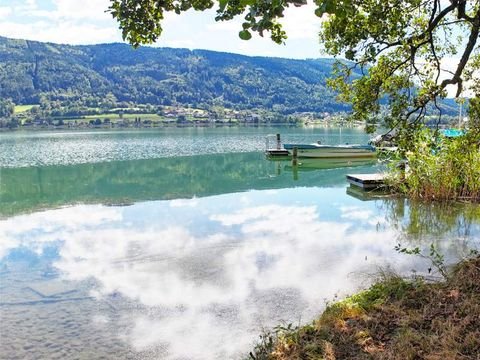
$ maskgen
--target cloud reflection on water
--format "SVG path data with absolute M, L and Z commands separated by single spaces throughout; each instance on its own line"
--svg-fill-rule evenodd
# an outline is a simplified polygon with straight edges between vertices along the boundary
M 378 265 L 393 265 L 398 271 L 407 272 L 414 266 L 415 259 L 400 256 L 393 251 L 398 232 L 391 228 L 374 226 L 385 219 L 374 206 L 343 197 L 339 200 L 336 208 L 330 208 L 332 202 L 323 200 L 332 189 L 315 190 L 284 189 L 275 194 L 254 192 L 188 200 L 161 201 L 137 204 L 128 207 L 79 206 L 14 217 L 0 222 L 0 256 L 8 254 L 9 250 L 20 247 L 40 250 L 50 243 L 59 243 L 58 259 L 53 260 L 53 266 L 61 272 L 63 278 L 73 281 L 95 280 L 95 285 L 89 292 L 99 301 L 108 301 L 113 296 L 125 299 L 125 306 L 118 308 L 119 314 L 129 325 L 121 335 L 137 352 L 155 349 L 156 356 L 171 359 L 187 358 L 198 359 L 232 358 L 249 349 L 262 326 L 272 326 L 283 320 L 293 322 L 312 319 L 323 308 L 323 300 L 357 290 L 366 281 L 359 275 L 374 271 Z M 310 199 L 291 205 L 292 192 Z

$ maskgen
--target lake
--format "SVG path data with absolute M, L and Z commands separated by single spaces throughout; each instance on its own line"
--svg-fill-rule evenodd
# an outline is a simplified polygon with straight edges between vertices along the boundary
M 401 198 L 367 196 L 346 186 L 345 174 L 376 172 L 384 167 L 374 162 L 349 163 L 304 161 L 294 168 L 288 160 L 267 160 L 264 155 L 265 135 L 280 132 L 285 142 L 365 143 L 369 137 L 358 129 L 234 127 L 230 128 L 171 128 L 144 130 L 22 132 L 0 133 L 0 274 L 1 357 L 11 359 L 121 359 L 245 359 L 262 330 L 281 324 L 311 322 L 328 303 L 368 286 L 381 269 L 406 275 L 423 274 L 437 275 L 429 259 L 399 254 L 394 246 L 421 247 L 426 255 L 432 242 L 446 256 L 446 263 L 455 261 L 480 245 L 480 206 L 470 205 L 420 205 Z

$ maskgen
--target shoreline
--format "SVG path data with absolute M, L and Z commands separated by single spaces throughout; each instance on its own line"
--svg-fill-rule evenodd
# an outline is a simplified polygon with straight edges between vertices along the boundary
M 409 280 L 395 275 L 384 276 L 369 288 L 345 299 L 327 306 L 323 313 L 310 324 L 297 327 L 277 327 L 272 331 L 260 335 L 260 341 L 249 354 L 248 359 L 253 360 L 320 359 L 330 360 L 343 359 L 465 359 L 476 360 L 480 358 L 480 297 L 480 257 L 477 252 L 475 256 L 455 264 L 444 279 L 431 282 L 421 275 Z
M 13 128 L 0 128 L 0 133 L 4 132 L 23 131 L 51 131 L 58 130 L 65 131 L 72 130 L 76 131 L 87 130 L 122 130 L 126 129 L 130 130 L 135 129 L 152 129 L 175 128 L 213 128 L 230 127 L 265 128 L 269 127 L 273 128 L 278 127 L 299 127 L 303 128 L 307 127 L 318 128 L 358 128 L 364 125 L 362 124 L 338 124 L 334 123 L 330 124 L 320 123 L 290 123 L 285 123 L 207 123 L 189 124 L 163 123 L 152 125 L 142 125 L 138 126 L 134 124 L 130 125 L 116 126 L 91 125 L 83 126 L 72 126 L 64 125 L 58 126 L 54 125 L 44 126 L 21 126 Z

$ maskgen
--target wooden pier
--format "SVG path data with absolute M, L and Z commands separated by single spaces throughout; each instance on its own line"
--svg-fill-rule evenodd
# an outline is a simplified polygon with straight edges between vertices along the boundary
M 365 190 L 373 190 L 381 188 L 385 186 L 385 174 L 381 173 L 377 173 L 373 174 L 352 174 L 346 175 L 347 180 L 350 184 L 358 187 Z
M 266 151 L 267 156 L 271 156 L 274 157 L 278 156 L 282 157 L 289 156 L 289 154 L 288 150 L 282 149 L 266 149 L 265 153 Z
M 281 142 L 280 134 L 277 134 L 273 135 L 267 135 L 266 138 L 266 148 L 265 152 L 267 156 L 274 157 L 282 157 L 289 156 L 289 154 L 288 150 L 284 149 Z M 275 147 L 270 147 L 270 139 L 271 137 L 275 137 Z

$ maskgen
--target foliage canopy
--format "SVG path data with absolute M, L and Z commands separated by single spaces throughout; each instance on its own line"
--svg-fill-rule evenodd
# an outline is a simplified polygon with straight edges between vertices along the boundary
M 9 118 L 13 115 L 15 107 L 14 103 L 9 99 L 4 99 L 0 98 L 0 119 L 4 118 L 5 119 Z
M 476 81 L 476 73 L 480 65 L 480 58 L 477 44 L 480 27 L 480 0 L 315 0 L 315 14 L 322 19 L 320 39 L 325 52 L 330 55 L 348 60 L 339 63 L 329 84 L 341 92 L 340 98 L 353 104 L 353 118 L 369 120 L 373 128 L 379 115 L 392 127 L 414 128 L 422 121 L 429 106 L 436 108 L 442 116 L 436 99 L 447 96 L 447 86 L 455 86 L 455 97 L 463 97 L 468 84 L 470 95 L 476 97 L 480 90 L 480 82 Z M 166 12 L 173 11 L 179 14 L 189 9 L 204 10 L 216 6 L 217 12 L 216 20 L 223 21 L 242 16 L 244 20 L 239 36 L 245 40 L 251 39 L 252 33 L 264 34 L 269 31 L 272 41 L 283 43 L 287 36 L 279 21 L 288 6 L 306 6 L 306 0 L 220 0 L 216 2 L 208 0 L 111 0 L 110 12 L 118 21 L 124 36 L 133 46 L 154 42 L 162 33 L 161 22 Z M 351 75 L 354 68 L 360 69 L 363 73 L 362 77 L 352 79 Z M 453 59 L 459 63 L 446 69 L 446 62 Z

